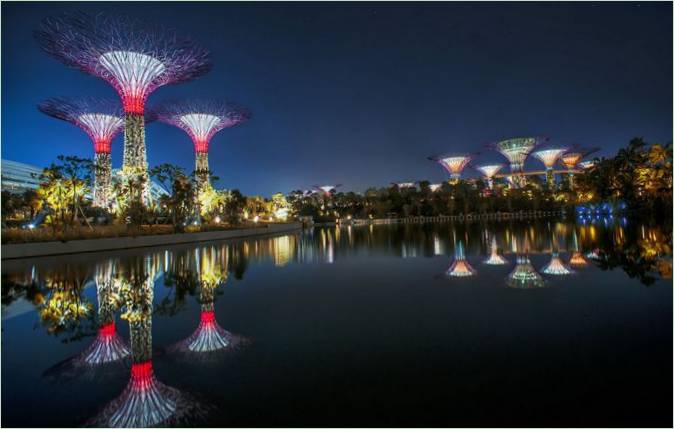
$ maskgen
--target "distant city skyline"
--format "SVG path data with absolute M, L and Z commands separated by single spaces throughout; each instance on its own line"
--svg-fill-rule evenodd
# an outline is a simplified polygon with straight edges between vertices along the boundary
M 195 82 L 160 88 L 148 100 L 149 107 L 166 100 L 210 97 L 240 103 L 252 109 L 253 118 L 241 126 L 219 132 L 210 145 L 211 172 L 220 178 L 215 187 L 238 188 L 246 195 L 266 195 L 332 183 L 343 183 L 341 190 L 364 191 L 368 186 L 386 187 L 392 182 L 427 180 L 434 183 L 449 179 L 447 172 L 426 157 L 436 154 L 481 152 L 470 165 L 508 163 L 499 153 L 485 148 L 485 143 L 512 137 L 543 135 L 551 138 L 545 147 L 601 147 L 596 156 L 611 156 L 634 136 L 661 143 L 672 140 L 672 5 L 668 3 L 422 3 L 246 3 L 30 3 L 3 3 L 2 100 L 2 158 L 47 167 L 60 154 L 93 157 L 93 148 L 85 132 L 39 113 L 35 105 L 52 96 L 115 98 L 116 94 L 105 82 L 68 68 L 41 52 L 32 35 L 42 19 L 68 11 L 124 13 L 171 28 L 212 50 L 215 69 Z M 193 144 L 184 132 L 159 122 L 147 125 L 147 150 L 150 167 L 165 162 L 176 163 L 190 172 L 194 169 Z M 119 135 L 112 145 L 113 168 L 121 167 L 122 139 Z M 542 162 L 530 156 L 524 168 L 544 170 Z M 463 177 L 480 175 L 468 168 Z

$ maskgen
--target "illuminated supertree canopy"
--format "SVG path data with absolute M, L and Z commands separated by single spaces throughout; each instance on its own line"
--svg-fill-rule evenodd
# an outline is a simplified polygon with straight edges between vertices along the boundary
M 590 160 L 586 161 L 583 161 L 579 163 L 578 164 L 579 167 L 583 169 L 588 169 L 592 167 L 596 164 L 594 160 Z
M 561 161 L 567 168 L 571 170 L 575 168 L 579 164 L 582 159 L 599 150 L 599 148 L 582 148 L 574 147 L 572 150 L 565 154 L 561 157 Z
M 458 241 L 455 250 L 455 259 L 446 272 L 446 276 L 457 277 L 467 277 L 472 276 L 476 274 L 476 270 L 470 265 L 466 259 L 463 245 L 461 241 Z
M 518 254 L 516 260 L 516 265 L 512 272 L 509 275 L 506 283 L 508 287 L 522 289 L 530 289 L 543 287 L 545 286 L 545 282 L 541 276 L 532 265 L 528 255 L 524 254 Z
M 144 110 L 147 97 L 156 89 L 164 85 L 187 81 L 202 75 L 211 69 L 210 53 L 190 40 L 179 38 L 174 32 L 158 27 L 151 27 L 129 17 L 99 15 L 93 16 L 79 12 L 43 20 L 40 30 L 35 32 L 35 36 L 43 50 L 65 64 L 105 80 L 113 86 L 120 96 L 126 115 L 123 169 L 133 177 L 142 176 L 147 183 L 147 163 L 144 124 Z
M 487 178 L 487 182 L 489 189 L 493 189 L 493 177 L 496 173 L 502 169 L 503 164 L 492 164 L 490 165 L 485 165 L 476 167 L 478 171 L 479 171 Z
M 473 155 L 459 155 L 455 156 L 439 156 L 431 157 L 427 158 L 438 163 L 450 173 L 450 178 L 454 181 L 459 180 L 462 172 L 469 163 L 473 157 Z
M 521 138 L 514 138 L 500 141 L 495 144 L 495 148 L 509 160 L 511 172 L 521 172 L 525 161 L 529 154 L 543 139 L 539 137 L 525 137 Z
M 246 121 L 251 118 L 251 112 L 247 109 L 232 103 L 203 100 L 199 101 L 173 102 L 164 104 L 151 110 L 149 117 L 180 128 L 189 135 L 194 145 L 198 187 L 208 182 L 209 167 L 208 162 L 208 153 L 210 141 L 216 133 L 223 129 L 233 127 Z
M 573 251 L 569 263 L 573 267 L 583 267 L 587 266 L 588 262 L 585 258 L 583 254 L 580 252 L 576 233 L 574 230 L 572 238 L 572 249 Z
M 532 155 L 540 160 L 545 166 L 549 170 L 553 169 L 556 162 L 562 155 L 567 149 L 561 148 L 559 149 L 548 149 L 537 151 L 532 153 Z
M 432 192 L 435 192 L 441 189 L 442 188 L 442 184 L 430 184 L 429 187 Z
M 333 192 L 335 192 L 337 188 L 343 186 L 340 184 L 336 184 L 338 185 L 314 185 L 314 188 L 319 191 L 324 195 L 327 196 L 331 196 Z
M 400 189 L 407 189 L 414 188 L 416 187 L 416 183 L 414 182 L 392 182 L 390 183 Z
M 49 116 L 66 121 L 79 127 L 89 136 L 94 146 L 95 158 L 93 202 L 96 207 L 106 207 L 110 204 L 111 190 L 111 173 L 112 169 L 110 153 L 112 140 L 124 127 L 123 112 L 118 102 L 90 98 L 78 99 L 73 99 L 61 97 L 47 99 L 38 105 L 39 110 Z
M 485 264 L 490 265 L 503 265 L 509 263 L 503 256 L 498 253 L 498 249 L 496 239 L 496 237 L 492 237 L 491 248 L 490 254 L 489 258 L 484 261 Z

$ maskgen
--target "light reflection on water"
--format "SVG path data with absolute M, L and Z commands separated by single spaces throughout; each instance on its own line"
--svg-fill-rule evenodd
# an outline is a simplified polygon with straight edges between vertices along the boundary
M 158 349 L 153 344 L 153 318 L 178 316 L 194 302 L 198 303 L 198 315 L 187 337 L 177 338 L 159 353 L 182 362 L 213 364 L 228 359 L 237 359 L 237 354 L 257 340 L 231 331 L 218 320 L 217 297 L 230 282 L 243 279 L 248 271 L 258 266 L 271 266 L 278 270 L 301 264 L 316 265 L 381 259 L 445 258 L 447 267 L 440 279 L 437 272 L 428 272 L 428 278 L 449 287 L 470 284 L 483 276 L 500 272 L 501 283 L 489 285 L 496 288 L 541 289 L 568 275 L 581 282 L 586 270 L 621 269 L 647 286 L 663 278 L 671 278 L 671 233 L 652 226 L 631 227 L 623 222 L 588 222 L 577 224 L 566 222 L 542 221 L 534 223 L 499 223 L 356 226 L 317 228 L 290 235 L 225 243 L 209 243 L 165 249 L 152 249 L 29 260 L 8 261 L 2 264 L 3 321 L 35 311 L 42 330 L 62 341 L 80 343 L 82 351 L 47 368 L 39 368 L 43 379 L 64 383 L 74 379 L 90 379 L 106 374 L 126 374 L 126 386 L 84 419 L 87 423 L 109 427 L 189 424 L 200 419 L 217 424 L 218 419 L 208 420 L 213 407 L 199 397 L 199 387 L 191 389 L 196 395 L 164 383 L 155 375 L 154 364 Z M 48 348 L 46 340 L 40 339 L 41 351 Z M 19 417 L 14 416 L 14 424 L 23 424 Z M 82 424 L 76 419 L 65 424 Z M 275 278 L 268 273 L 271 287 Z

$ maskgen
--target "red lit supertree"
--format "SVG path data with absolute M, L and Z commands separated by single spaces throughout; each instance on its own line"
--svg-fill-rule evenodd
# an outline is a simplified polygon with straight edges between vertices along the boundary
M 222 129 L 233 127 L 251 118 L 251 112 L 247 109 L 232 103 L 209 101 L 189 101 L 185 102 L 173 102 L 164 104 L 152 110 L 149 116 L 165 123 L 176 126 L 186 132 L 193 141 L 195 153 L 195 173 L 197 189 L 209 184 L 209 171 L 208 156 L 209 144 L 214 135 Z
M 93 205 L 108 208 L 111 196 L 111 141 L 124 127 L 123 111 L 117 102 L 90 98 L 86 99 L 72 99 L 60 97 L 46 99 L 37 106 L 40 111 L 49 116 L 66 121 L 79 127 L 87 133 L 93 143 L 94 149 L 94 173 Z
M 189 396 L 158 381 L 154 372 L 152 356 L 152 323 L 154 279 L 160 266 L 153 260 L 143 260 L 139 258 L 132 261 L 121 274 L 121 293 L 123 304 L 122 318 L 128 321 L 130 329 L 131 358 L 132 362 L 130 379 L 122 394 L 108 404 L 88 425 L 100 427 L 142 427 L 165 426 L 178 422 L 187 417 L 193 418 L 199 410 L 198 404 Z
M 335 185 L 316 185 L 312 186 L 317 190 L 320 191 L 323 196 L 327 197 L 331 197 L 336 190 L 338 188 L 342 186 L 342 184 L 339 184 Z
M 235 350 L 242 341 L 240 337 L 233 334 L 220 327 L 215 317 L 214 303 L 215 299 L 215 292 L 218 286 L 226 281 L 228 260 L 225 253 L 224 259 L 219 258 L 215 247 L 200 249 L 194 249 L 193 268 L 198 274 L 198 279 L 200 286 L 200 301 L 201 305 L 200 322 L 193 334 L 173 347 L 175 351 L 186 354 L 191 358 L 208 359 L 216 356 L 215 352 Z
M 446 155 L 429 157 L 428 159 L 438 163 L 446 170 L 450 173 L 450 183 L 457 183 L 459 180 L 464 169 L 474 157 L 474 155 L 470 154 L 468 155 L 458 155 L 454 156 Z
M 93 16 L 83 13 L 74 13 L 45 19 L 35 36 L 43 50 L 65 64 L 105 80 L 113 86 L 120 96 L 125 112 L 125 130 L 123 170 L 129 177 L 142 178 L 140 183 L 147 183 L 147 165 L 144 123 L 144 109 L 147 98 L 156 89 L 164 85 L 187 81 L 202 75 L 211 69 L 210 53 L 188 39 L 180 39 L 174 32 L 158 27 L 147 26 L 137 20 L 128 17 L 99 15 Z

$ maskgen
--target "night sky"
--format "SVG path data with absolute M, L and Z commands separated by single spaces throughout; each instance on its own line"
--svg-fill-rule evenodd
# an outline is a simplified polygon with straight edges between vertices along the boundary
M 482 151 L 477 163 L 506 160 L 482 147 L 488 142 L 514 136 L 547 135 L 552 145 L 602 146 L 601 155 L 610 155 L 638 135 L 653 143 L 672 140 L 672 3 L 303 3 L 64 3 L 2 3 L 2 158 L 46 166 L 62 153 L 93 157 L 93 148 L 86 135 L 76 127 L 41 114 L 34 105 L 48 96 L 94 96 L 118 98 L 108 83 L 65 66 L 41 52 L 32 35 L 42 18 L 69 10 L 126 13 L 173 28 L 193 38 L 213 52 L 214 71 L 190 83 L 160 87 L 149 97 L 149 106 L 165 99 L 217 97 L 249 106 L 255 116 L 249 123 L 219 132 L 211 142 L 210 169 L 221 179 L 215 187 L 238 188 L 245 194 L 268 194 L 342 182 L 344 189 L 360 191 L 371 185 L 386 186 L 392 181 L 441 180 L 447 177 L 440 166 L 427 160 L 426 156 L 446 152 Z M 147 126 L 148 159 L 151 166 L 166 162 L 180 164 L 190 173 L 194 167 L 192 143 L 182 130 L 155 122 Z M 122 166 L 122 135 L 113 142 L 113 167 Z M 527 168 L 541 168 L 539 161 L 529 158 Z

